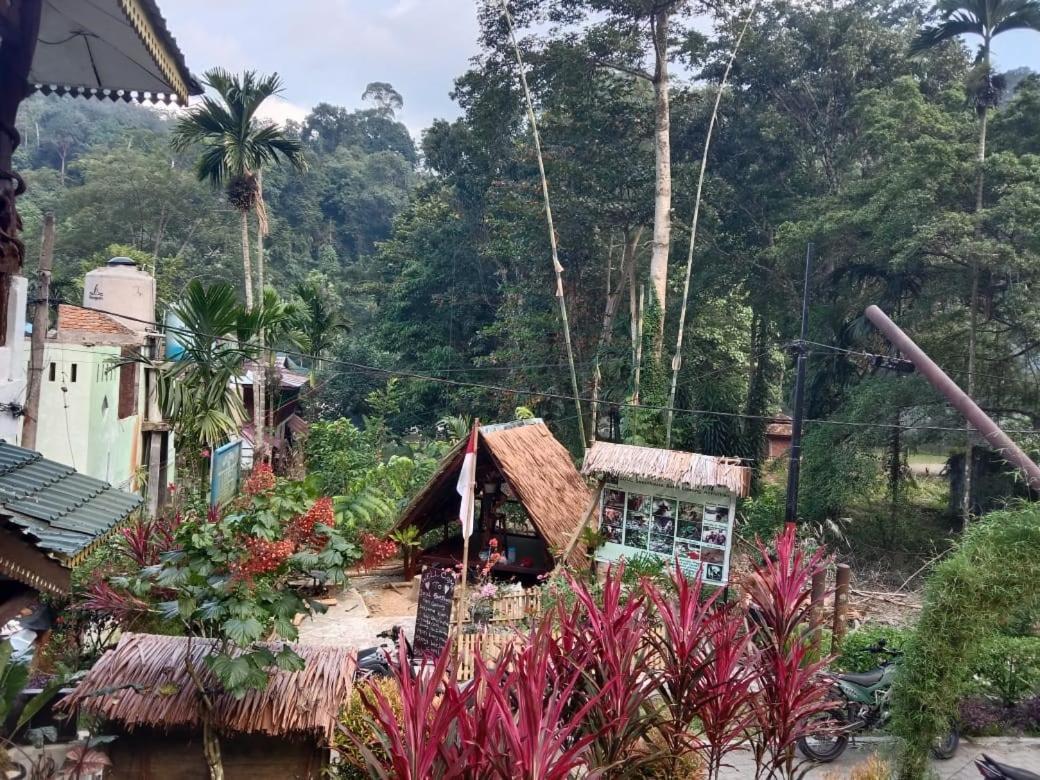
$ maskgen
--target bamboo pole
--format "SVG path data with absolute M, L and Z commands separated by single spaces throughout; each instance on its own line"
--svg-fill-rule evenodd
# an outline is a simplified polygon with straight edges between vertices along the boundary
M 557 241 L 552 215 L 548 184 L 543 158 L 536 116 L 523 61 L 506 0 L 501 0 L 501 6 L 517 61 L 520 79 L 526 103 L 528 117 L 531 124 L 538 166 L 539 170 L 556 284 L 556 297 L 558 301 L 569 365 L 572 387 L 577 414 L 577 420 L 581 442 L 584 448 L 587 441 L 580 399 L 580 392 L 577 377 L 562 278 L 563 267 L 559 261 Z
M 684 333 L 693 263 L 694 248 L 696 239 L 703 188 L 712 136 L 717 120 L 722 96 L 738 52 L 756 9 L 759 0 L 755 0 L 749 10 L 729 58 L 717 92 L 705 139 L 695 198 L 688 251 L 682 304 L 676 342 L 676 347 L 672 362 L 673 372 L 666 419 L 666 448 L 671 448 L 671 437 L 678 378 L 681 364 L 681 352 Z
M 565 562 L 574 548 L 583 530 L 587 525 L 590 519 L 593 515 L 599 503 L 606 482 L 606 478 L 601 478 L 586 508 L 581 521 L 570 538 L 561 556 L 561 560 Z
M 826 569 L 815 573 L 812 578 L 811 595 L 811 621 L 812 641 L 814 649 L 818 654 L 821 644 L 821 632 L 824 622 L 824 602 L 825 598 L 827 574 Z
M 469 535 L 463 533 L 463 554 L 457 617 L 456 646 L 456 660 L 461 659 L 461 644 L 463 617 L 466 601 L 466 593 L 468 573 L 469 539 L 475 529 L 471 527 Z M 472 437 L 474 432 L 479 430 L 480 423 L 479 418 L 475 418 L 470 436 Z M 468 497 L 471 502 L 476 497 L 471 493 Z M 474 486 L 476 477 L 476 470 L 474 464 Z M 479 451 L 479 439 L 476 450 Z M 477 457 L 475 451 L 473 459 Z

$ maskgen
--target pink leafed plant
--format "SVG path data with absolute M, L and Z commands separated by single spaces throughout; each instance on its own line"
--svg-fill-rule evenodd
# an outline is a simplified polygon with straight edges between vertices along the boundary
M 162 554 L 171 550 L 176 546 L 175 533 L 181 519 L 179 515 L 172 518 L 141 519 L 122 529 L 121 534 L 125 550 L 136 565 L 143 568 L 159 563 Z
M 690 582 L 677 563 L 672 575 L 675 596 L 667 595 L 652 581 L 644 581 L 643 588 L 656 609 L 657 627 L 648 634 L 653 645 L 658 665 L 653 674 L 664 711 L 659 720 L 658 729 L 674 767 L 688 754 L 705 746 L 691 729 L 691 725 L 711 698 L 717 695 L 706 678 L 713 656 L 707 628 L 719 597 L 719 590 L 705 597 L 700 579 Z
M 810 601 L 812 576 L 826 567 L 825 553 L 820 549 L 809 555 L 798 547 L 795 527 L 789 526 L 775 540 L 775 557 L 759 542 L 763 561 L 754 571 L 745 586 L 751 602 L 750 613 L 758 624 L 754 640 L 759 647 L 757 693 L 754 699 L 755 724 L 749 732 L 756 759 L 757 776 L 793 778 L 799 773 L 794 750 L 797 740 L 812 731 L 819 732 L 820 722 L 812 717 L 830 709 L 829 694 L 832 682 L 822 673 L 830 659 L 814 660 L 813 637 L 810 628 Z
M 553 627 L 550 621 L 543 621 L 518 649 L 508 648 L 493 667 L 478 656 L 473 686 L 478 691 L 473 702 L 472 717 L 463 721 L 464 741 L 468 749 L 469 776 L 502 780 L 566 780 L 577 776 L 594 780 L 602 776 L 602 769 L 590 765 L 589 748 L 600 732 L 583 727 L 591 711 L 599 705 L 599 696 L 587 697 L 575 710 L 570 706 L 581 682 L 582 670 L 576 667 L 559 667 L 552 662 Z
M 720 605 L 707 620 L 706 629 L 712 653 L 711 663 L 707 665 L 701 678 L 701 684 L 707 695 L 702 702 L 697 716 L 704 738 L 703 750 L 709 780 L 713 780 L 719 776 L 727 755 L 740 747 L 748 728 L 755 722 L 754 702 L 758 677 L 758 663 L 757 652 L 745 622 L 743 611 L 728 605 Z
M 572 710 L 589 701 L 596 703 L 586 711 L 582 732 L 597 735 L 589 747 L 592 762 L 608 777 L 630 775 L 642 764 L 656 760 L 660 756 L 650 749 L 649 737 L 655 725 L 653 698 L 655 680 L 647 672 L 653 651 L 648 639 L 645 595 L 639 590 L 626 595 L 623 585 L 623 566 L 608 569 L 599 597 L 594 596 L 585 584 L 568 574 L 567 582 L 575 597 L 575 604 L 569 611 L 559 605 L 552 617 L 555 625 L 550 652 L 561 676 L 565 676 L 572 667 L 581 671 L 581 677 L 572 697 Z
M 426 780 L 433 777 L 449 780 L 466 776 L 468 764 L 460 736 L 460 721 L 467 720 L 472 688 L 461 691 L 450 666 L 450 644 L 432 664 L 423 664 L 417 672 L 411 668 L 403 636 L 399 643 L 395 673 L 400 690 L 401 710 L 400 716 L 378 686 L 363 682 L 359 691 L 362 702 L 371 717 L 375 733 L 389 759 L 388 767 L 356 735 L 344 730 L 344 734 L 357 746 L 374 777 L 384 780 Z

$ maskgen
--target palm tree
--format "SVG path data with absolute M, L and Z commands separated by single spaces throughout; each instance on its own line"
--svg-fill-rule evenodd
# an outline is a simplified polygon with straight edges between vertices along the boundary
M 325 282 L 319 277 L 313 276 L 295 286 L 294 293 L 298 300 L 294 339 L 304 351 L 312 357 L 314 370 L 320 371 L 322 357 L 332 344 L 339 332 L 346 330 L 347 324 Z
M 175 149 L 184 150 L 198 143 L 204 147 L 195 167 L 198 179 L 226 189 L 229 202 L 240 214 L 241 238 L 246 307 L 252 310 L 254 299 L 249 240 L 249 214 L 259 209 L 266 219 L 258 178 L 265 166 L 286 161 L 301 171 L 305 166 L 302 145 L 298 139 L 291 138 L 276 124 L 260 122 L 255 115 L 264 101 L 282 91 L 282 82 L 277 73 L 266 77 L 249 70 L 239 76 L 218 68 L 205 72 L 204 83 L 217 93 L 218 98 L 207 96 L 178 122 L 172 142 Z M 254 420 L 257 454 L 263 456 L 263 430 L 262 379 L 258 377 L 254 402 Z M 257 291 L 262 295 L 262 278 Z
M 911 53 L 919 53 L 965 35 L 981 37 L 968 85 L 970 97 L 977 111 L 979 122 L 975 192 L 975 214 L 980 215 L 984 206 L 984 192 L 987 130 L 990 111 L 998 105 L 1004 88 L 1003 78 L 993 72 L 991 60 L 993 38 L 1007 31 L 1021 29 L 1040 31 L 1040 3 L 1036 0 L 939 0 L 935 8 L 939 22 L 921 29 L 911 45 Z M 980 271 L 978 257 L 973 255 L 971 262 L 971 290 L 970 295 L 967 382 L 967 394 L 973 396 L 977 343 L 979 280 Z M 962 510 L 965 522 L 971 514 L 971 476 L 973 435 L 969 432 L 966 450 Z
M 257 332 L 257 314 L 246 311 L 238 300 L 234 287 L 227 283 L 217 283 L 207 287 L 197 280 L 188 283 L 181 301 L 170 309 L 180 322 L 175 335 L 183 350 L 173 361 L 154 361 L 142 356 L 135 358 L 156 372 L 158 401 L 164 417 L 171 420 L 178 438 L 193 449 L 187 453 L 190 464 L 199 465 L 198 457 L 202 450 L 213 448 L 235 432 L 244 414 L 244 407 L 236 388 L 237 379 L 243 374 L 246 361 L 256 353 L 248 344 Z

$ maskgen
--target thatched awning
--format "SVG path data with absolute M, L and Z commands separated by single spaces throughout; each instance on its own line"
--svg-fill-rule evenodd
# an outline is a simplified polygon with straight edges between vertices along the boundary
M 650 483 L 685 490 L 723 488 L 742 498 L 750 493 L 751 469 L 741 465 L 737 460 L 657 448 L 597 441 L 587 453 L 582 470 L 583 474 Z
M 188 638 L 129 633 L 123 635 L 115 648 L 105 652 L 72 693 L 59 703 L 59 708 L 94 714 L 127 730 L 142 728 L 166 731 L 201 728 L 200 704 L 196 689 L 188 675 L 185 661 L 189 646 Z M 305 662 L 302 672 L 275 671 L 265 690 L 249 692 L 239 701 L 229 694 L 215 695 L 217 727 L 226 734 L 259 734 L 278 737 L 309 737 L 329 745 L 335 730 L 338 714 L 351 695 L 356 656 L 354 648 L 327 646 L 292 646 Z M 219 687 L 203 661 L 212 648 L 212 640 L 193 639 L 190 645 L 191 657 L 207 688 Z M 273 642 L 268 648 L 276 652 L 282 645 Z
M 590 491 L 574 465 L 570 453 L 553 435 L 540 418 L 480 427 L 479 432 L 478 470 L 483 459 L 489 456 L 528 514 L 532 523 L 551 549 L 557 551 L 565 549 L 582 518 L 591 497 Z M 428 482 L 403 511 L 395 528 L 415 526 L 424 531 L 429 511 L 447 501 L 458 504 L 456 485 L 464 454 L 465 439 L 446 456 Z M 580 545 L 572 553 L 572 560 L 579 560 L 584 553 Z

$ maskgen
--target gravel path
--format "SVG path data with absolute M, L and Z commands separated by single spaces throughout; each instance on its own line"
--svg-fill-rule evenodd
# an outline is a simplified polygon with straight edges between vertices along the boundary
M 1003 763 L 1040 773 L 1040 738 L 1022 738 L 994 737 L 990 738 L 963 739 L 956 755 L 948 761 L 934 761 L 932 766 L 938 777 L 944 780 L 978 780 L 980 775 L 974 764 L 974 759 L 984 753 Z M 831 764 L 814 767 L 805 777 L 814 780 L 822 780 L 829 776 L 836 779 L 847 778 L 852 768 L 864 762 L 874 753 L 884 756 L 891 747 L 891 741 L 882 739 L 864 739 L 851 746 L 839 760 Z M 754 764 L 749 753 L 740 751 L 731 758 L 732 769 L 722 771 L 721 780 L 743 780 L 754 776 Z

